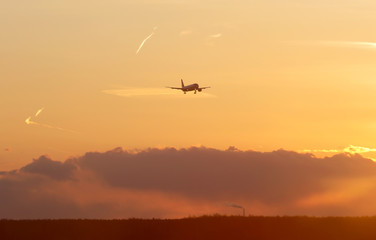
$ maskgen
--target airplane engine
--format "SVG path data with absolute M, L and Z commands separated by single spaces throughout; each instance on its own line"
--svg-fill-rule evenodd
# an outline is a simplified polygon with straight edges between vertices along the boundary
M 198 91 L 201 92 L 203 90 L 199 88 Z

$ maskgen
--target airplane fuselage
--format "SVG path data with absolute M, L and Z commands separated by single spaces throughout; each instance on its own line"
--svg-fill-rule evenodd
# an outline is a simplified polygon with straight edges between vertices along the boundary
M 209 88 L 211 87 L 201 87 L 201 89 L 197 83 L 196 83 L 185 86 L 183 81 L 181 78 L 181 85 L 180 89 L 179 87 L 167 87 L 170 88 L 178 90 L 182 90 L 186 95 L 186 92 L 190 91 L 194 91 L 195 95 L 197 91 L 200 92 L 204 89 Z
M 200 92 L 199 85 L 197 83 L 193 83 L 195 84 L 188 85 L 181 88 L 182 91 L 184 92 L 191 91 L 195 91 L 199 90 Z

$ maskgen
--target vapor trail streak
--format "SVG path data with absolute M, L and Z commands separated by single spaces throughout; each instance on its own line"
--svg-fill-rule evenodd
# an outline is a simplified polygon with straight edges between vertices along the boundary
M 339 41 L 337 42 L 323 42 L 326 43 L 328 45 L 334 45 L 346 47 L 355 47 L 372 48 L 376 48 L 376 43 L 374 42 L 369 42 L 351 41 Z
M 45 109 L 43 108 L 40 109 L 36 112 L 35 117 L 36 117 Z
M 25 121 L 26 124 L 29 125 L 35 125 L 47 128 L 54 129 L 58 130 L 63 131 L 74 133 L 78 133 L 75 131 L 66 129 L 50 125 L 36 122 L 31 120 L 32 116 L 28 117 Z M 36 113 L 35 116 L 36 117 L 42 112 L 44 108 L 39 109 Z
M 376 49 L 376 42 L 355 41 L 354 41 L 308 41 L 304 42 L 293 42 L 296 44 L 302 44 L 315 45 L 319 45 L 331 47 L 335 47 L 352 48 L 357 48 L 372 49 Z
M 62 128 L 46 124 L 36 122 L 31 120 L 31 117 L 28 117 L 25 121 L 26 124 L 29 125 L 35 125 L 47 128 L 54 129 L 58 130 L 63 131 L 74 133 L 78 133 L 76 132 L 75 131 Z
M 31 121 L 31 117 L 28 117 L 25 121 L 25 122 L 27 125 L 34 124 L 38 124 L 35 122 Z
M 154 31 L 156 30 L 156 26 L 153 30 L 153 32 L 143 40 L 136 52 L 136 56 L 142 48 L 145 42 L 154 35 Z

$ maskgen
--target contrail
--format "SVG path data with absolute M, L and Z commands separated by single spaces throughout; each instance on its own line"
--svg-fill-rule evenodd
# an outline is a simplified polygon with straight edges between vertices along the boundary
M 78 133 L 75 131 L 66 129 L 50 125 L 36 122 L 31 120 L 32 116 L 28 117 L 25 121 L 26 124 L 29 125 L 35 125 L 48 128 L 52 129 L 56 129 L 62 131 L 70 132 L 74 133 Z M 39 109 L 36 113 L 35 116 L 36 117 L 42 112 L 44 108 Z
M 136 56 L 137 55 L 143 46 L 145 42 L 155 34 L 155 32 L 154 32 L 157 28 L 158 27 L 154 27 L 153 32 L 143 40 L 136 52 Z
M 25 121 L 26 124 L 29 125 L 36 125 L 49 128 L 56 128 L 54 127 L 46 124 L 42 124 L 31 120 L 31 117 L 28 117 Z
M 28 117 L 25 121 L 26 124 L 29 125 L 35 125 L 44 127 L 48 128 L 61 130 L 64 131 L 71 131 L 69 130 L 64 129 L 57 127 L 56 127 L 46 124 L 39 123 L 31 120 L 31 117 Z
M 376 48 L 376 44 L 375 42 L 371 42 L 353 41 L 325 41 L 327 42 L 322 42 L 322 44 L 331 45 L 339 46 L 348 47 L 372 48 Z
M 293 42 L 291 43 L 297 44 L 319 45 L 333 47 L 355 48 L 375 49 L 376 49 L 376 42 L 356 41 L 303 41 L 305 42 L 299 41 L 301 42 Z
M 40 109 L 36 112 L 35 117 L 36 117 L 45 109 L 43 108 Z
M 31 121 L 31 117 L 28 117 L 25 121 L 25 122 L 27 125 L 34 124 L 38 124 L 35 122 Z
M 31 116 L 29 117 L 25 120 L 25 123 L 28 125 L 32 125 L 32 124 L 36 125 L 40 125 L 40 124 L 31 120 Z M 36 117 L 44 110 L 44 106 L 43 108 L 41 108 L 35 113 L 35 117 Z

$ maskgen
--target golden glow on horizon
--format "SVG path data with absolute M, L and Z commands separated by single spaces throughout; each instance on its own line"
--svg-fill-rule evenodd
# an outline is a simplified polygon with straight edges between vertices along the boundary
M 309 196 L 297 202 L 298 206 L 308 207 L 323 206 L 327 205 L 328 206 L 341 205 L 347 203 L 353 202 L 362 197 L 366 195 L 375 188 L 374 182 L 375 178 L 351 179 L 337 180 L 326 184 L 328 188 L 327 191 Z
M 343 149 L 321 149 L 307 150 L 309 149 L 299 151 L 297 152 L 310 153 L 331 153 L 336 154 L 341 153 L 358 154 L 371 153 L 376 152 L 376 148 L 370 148 L 359 146 L 355 146 L 351 145 Z M 370 158 L 371 160 L 376 161 L 376 159 L 372 158 Z

